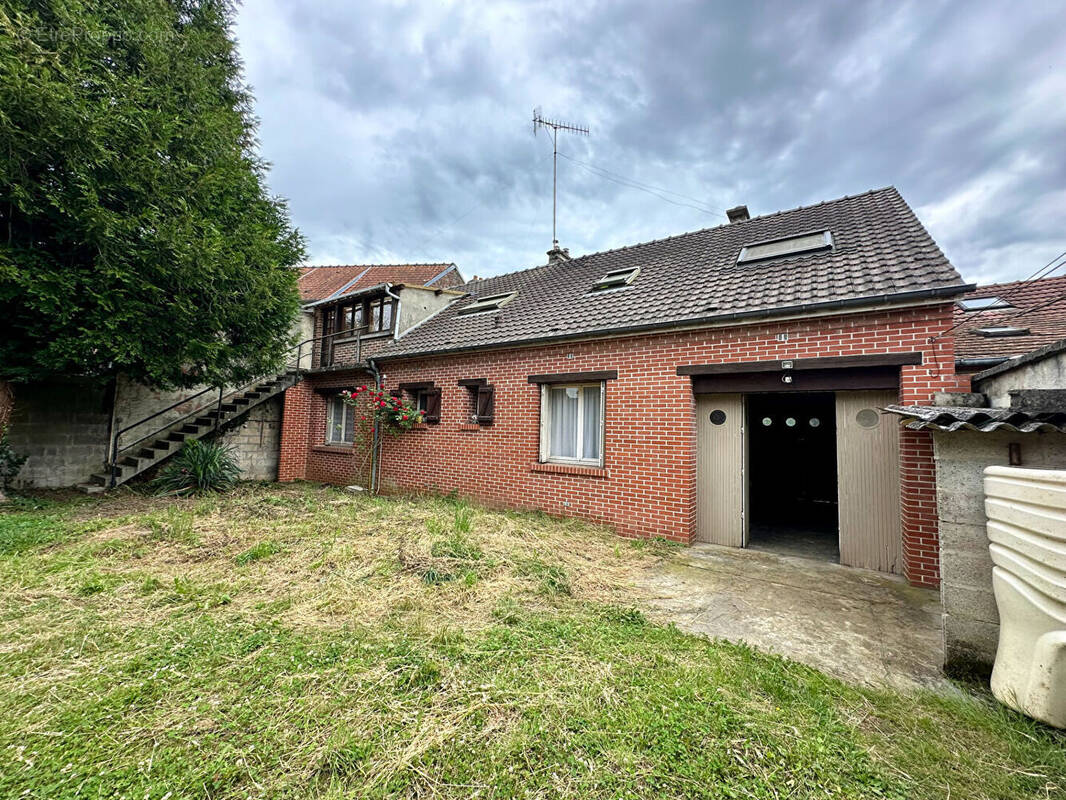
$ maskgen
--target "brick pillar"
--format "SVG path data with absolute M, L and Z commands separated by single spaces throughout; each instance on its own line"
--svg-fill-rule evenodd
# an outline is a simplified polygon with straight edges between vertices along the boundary
M 306 479 L 307 460 L 311 445 L 311 424 L 313 391 L 308 381 L 304 380 L 285 391 L 281 435 L 280 453 L 278 469 L 278 481 L 283 482 Z
M 901 429 L 900 434 L 900 470 L 902 546 L 904 575 L 912 585 L 937 588 L 940 580 L 938 527 L 935 468 L 932 436 L 929 432 Z

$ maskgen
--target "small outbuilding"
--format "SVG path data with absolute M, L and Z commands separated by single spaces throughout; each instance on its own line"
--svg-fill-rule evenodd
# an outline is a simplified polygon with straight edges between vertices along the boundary
M 988 547 L 983 479 L 985 467 L 1014 465 L 1038 469 L 1066 469 L 1066 339 L 1061 339 L 974 375 L 970 393 L 936 393 L 933 406 L 889 405 L 886 410 L 905 418 L 904 428 L 932 432 L 935 459 L 945 654 L 946 668 L 968 666 L 987 668 L 995 658 L 1000 623 L 992 586 L 992 563 Z

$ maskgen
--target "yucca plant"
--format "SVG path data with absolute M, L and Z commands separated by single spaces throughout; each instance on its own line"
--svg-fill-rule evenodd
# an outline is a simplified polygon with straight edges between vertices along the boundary
M 185 443 L 181 451 L 162 468 L 153 482 L 153 486 L 162 494 L 194 494 L 225 491 L 233 486 L 241 475 L 241 469 L 237 461 L 232 447 L 213 441 L 192 440 Z

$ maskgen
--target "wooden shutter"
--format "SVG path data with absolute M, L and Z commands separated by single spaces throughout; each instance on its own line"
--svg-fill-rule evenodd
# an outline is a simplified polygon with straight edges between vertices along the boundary
M 424 418 L 427 423 L 439 423 L 441 410 L 441 390 L 438 388 L 426 392 L 427 401 Z
M 476 416 L 478 424 L 491 424 L 494 419 L 494 386 L 478 386 L 476 396 Z

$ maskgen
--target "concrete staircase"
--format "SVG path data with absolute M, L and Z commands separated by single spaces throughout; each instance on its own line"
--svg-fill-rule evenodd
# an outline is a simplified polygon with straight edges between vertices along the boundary
M 299 370 L 290 370 L 223 396 L 221 406 L 216 401 L 210 402 L 152 434 L 118 449 L 113 466 L 105 465 L 104 471 L 91 475 L 89 481 L 78 486 L 84 492 L 94 494 L 124 483 L 162 462 L 180 450 L 186 441 L 198 439 L 230 425 L 245 415 L 253 408 L 282 393 L 302 379 L 303 373 Z

